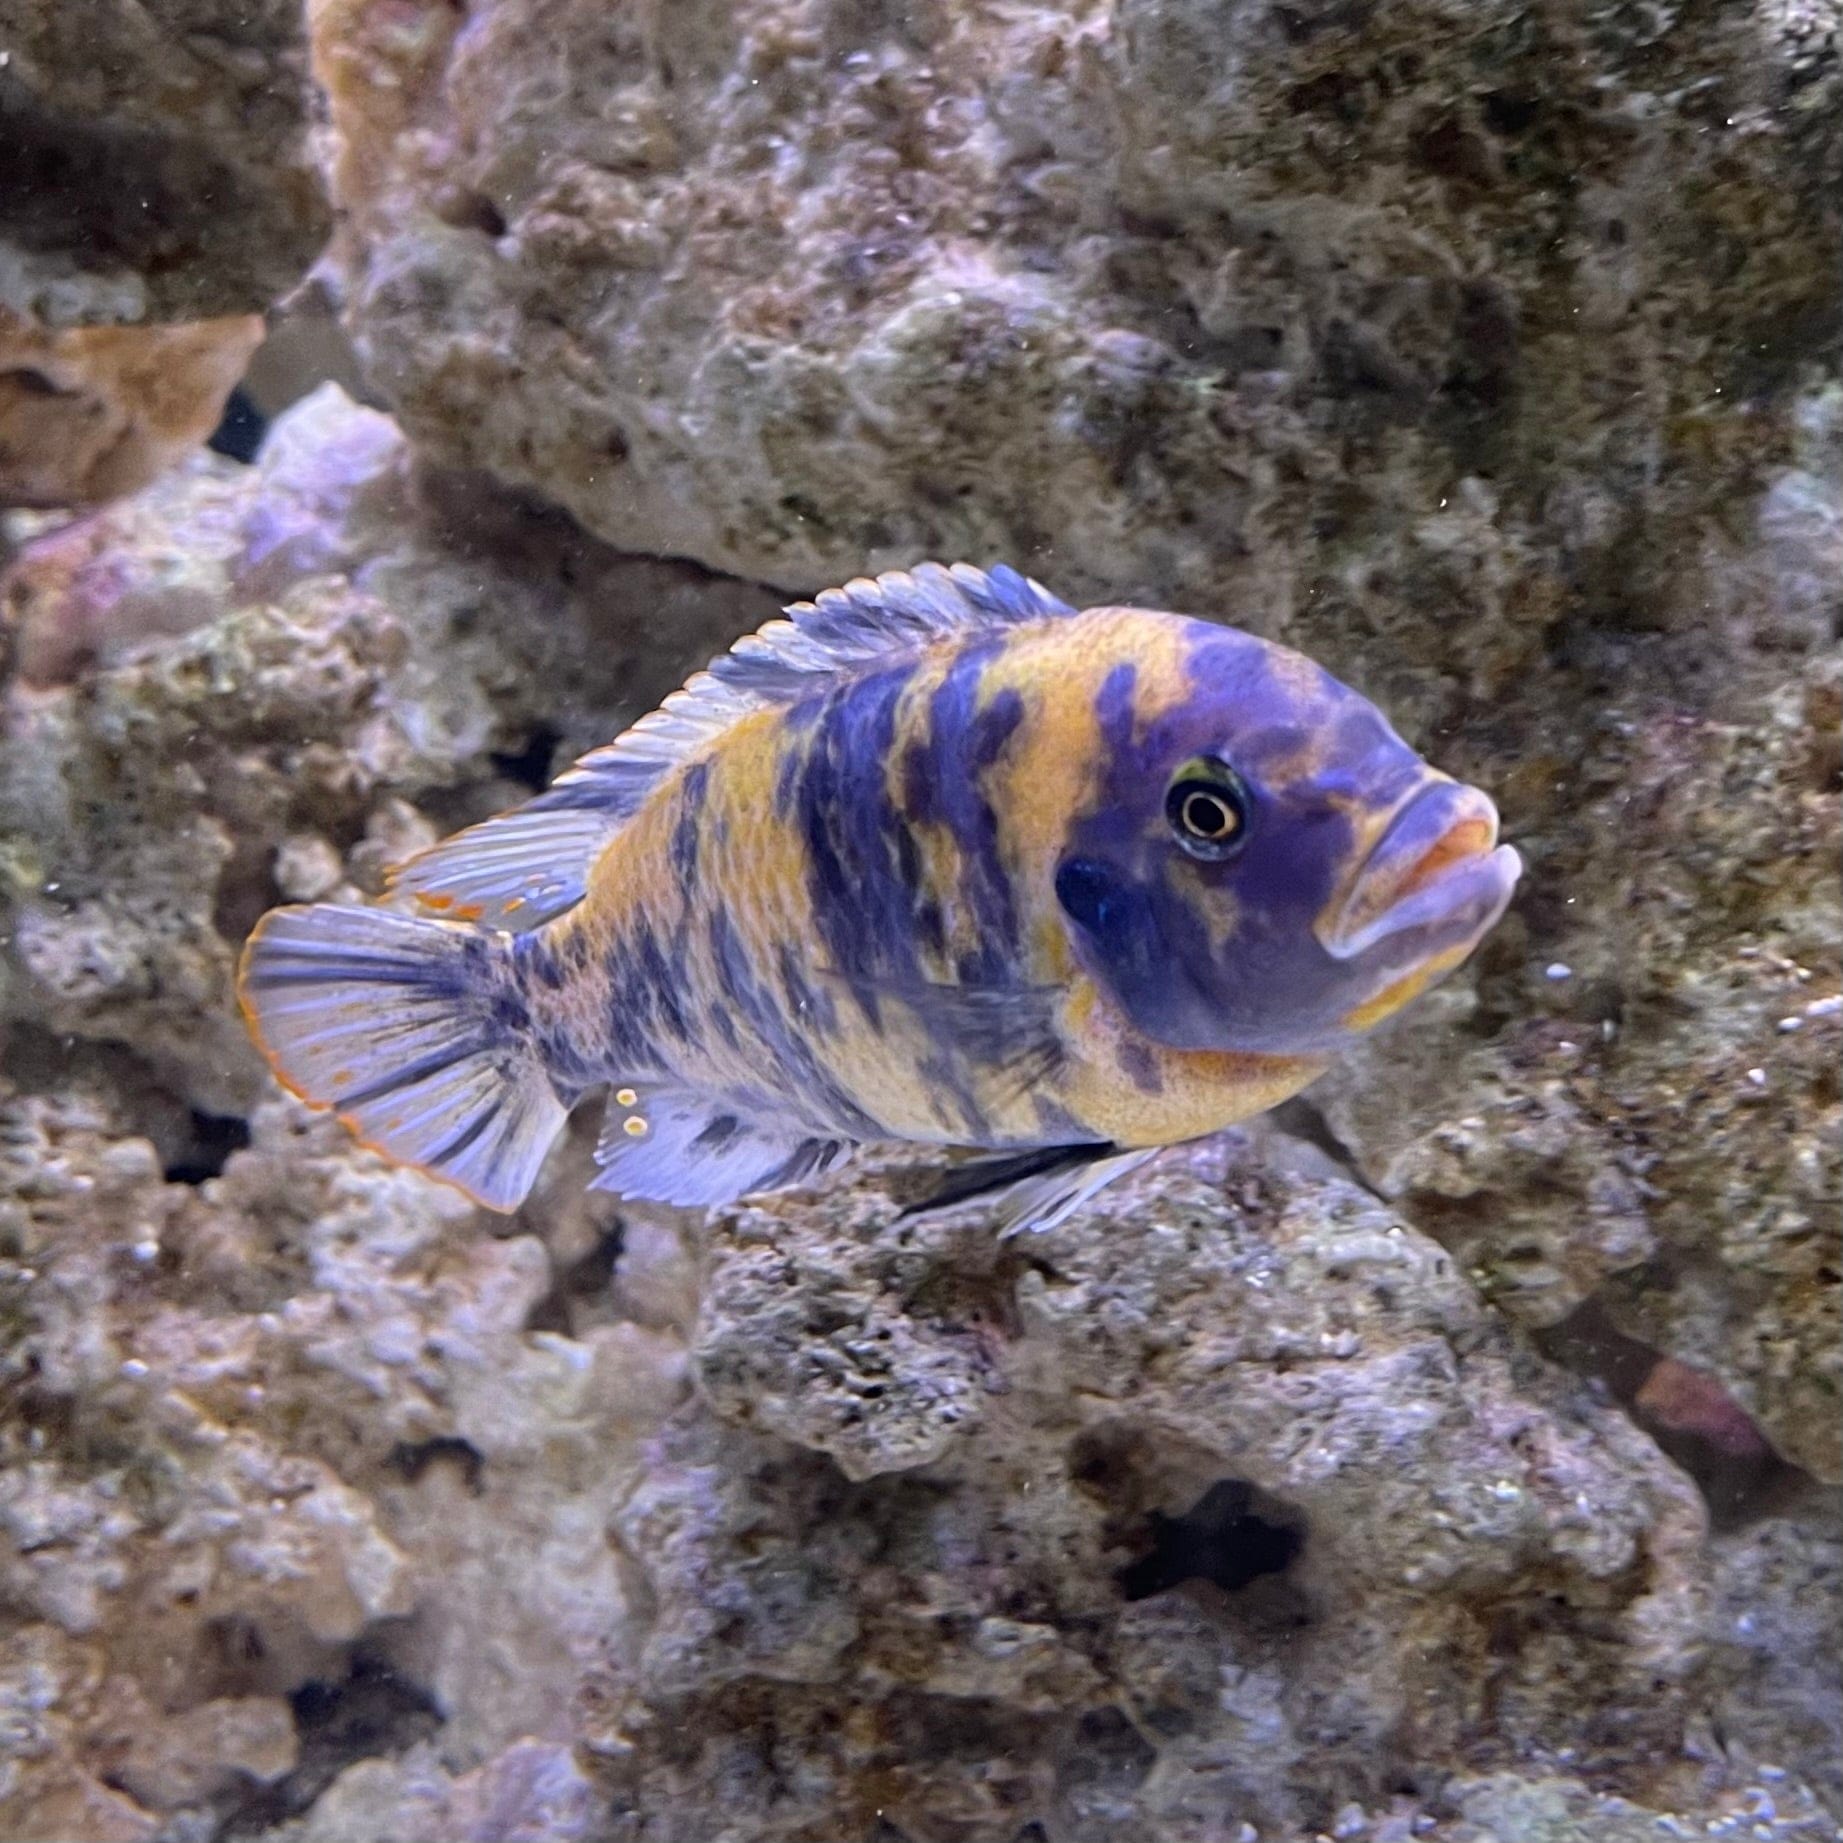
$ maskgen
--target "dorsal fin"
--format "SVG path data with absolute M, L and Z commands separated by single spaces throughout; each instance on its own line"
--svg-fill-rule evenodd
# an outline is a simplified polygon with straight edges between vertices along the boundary
M 445 914 L 513 930 L 534 927 L 580 901 L 593 860 L 660 781 L 748 713 L 794 703 L 842 673 L 915 651 L 949 635 L 999 629 L 1077 612 L 1034 581 L 1001 564 L 988 570 L 924 563 L 914 569 L 858 579 L 786 608 L 783 615 L 742 638 L 615 740 L 584 755 L 534 800 L 448 839 L 395 868 L 389 886 Z
M 634 811 L 657 781 L 744 716 L 763 707 L 791 705 L 841 673 L 924 647 L 951 634 L 1000 629 L 1037 619 L 1070 616 L 1077 611 L 1031 580 L 1002 564 L 984 572 L 971 566 L 924 563 L 911 570 L 858 579 L 787 607 L 782 615 L 743 637 L 614 741 L 583 756 L 532 804 L 548 807 L 591 807 L 623 819 Z

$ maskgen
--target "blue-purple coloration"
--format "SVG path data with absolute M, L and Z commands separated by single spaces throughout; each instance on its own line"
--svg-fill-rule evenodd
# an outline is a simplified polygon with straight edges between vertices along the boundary
M 749 1032 L 764 1058 L 764 1069 L 793 1075 L 804 1105 L 802 1111 L 816 1128 L 830 1128 L 863 1139 L 876 1138 L 882 1129 L 874 1117 L 840 1089 L 814 1048 L 812 1033 L 795 1022 L 789 1004 L 759 974 L 729 918 L 719 910 L 711 915 L 708 926 L 711 955 L 733 1014 Z M 758 1106 L 776 1104 L 765 1092 L 754 1097 Z
M 1022 700 L 1013 690 L 982 701 L 981 678 L 1001 647 L 988 638 L 961 645 L 928 699 L 929 725 L 901 756 L 901 803 L 890 795 L 888 765 L 894 750 L 898 709 L 914 680 L 911 666 L 873 674 L 832 692 L 804 724 L 777 786 L 777 800 L 805 842 L 810 900 L 827 962 L 816 980 L 782 978 L 791 998 L 806 999 L 832 973 L 872 1030 L 884 1030 L 891 1005 L 920 1028 L 929 1043 L 917 1065 L 943 1109 L 941 1125 L 975 1141 L 986 1128 L 970 1066 L 980 1047 L 964 1028 L 967 991 L 1003 993 L 1017 987 L 1019 928 L 1009 873 L 1000 858 L 997 821 L 983 784 L 1023 717 Z M 955 896 L 973 918 L 980 945 L 951 968 L 939 963 L 946 945 L 941 893 L 928 885 L 918 827 L 943 825 L 955 842 L 962 883 Z M 840 1028 L 830 997 L 814 1004 L 804 1028 L 825 1036 Z
M 998 821 L 984 787 L 984 777 L 1000 759 L 1023 718 L 1023 701 L 1012 687 L 981 703 L 981 676 L 1002 648 L 992 640 L 962 647 L 931 698 L 928 734 L 907 747 L 902 763 L 904 817 L 910 825 L 937 823 L 946 827 L 957 847 L 961 871 L 960 897 L 975 923 L 980 944 L 955 967 L 958 978 L 971 987 L 1002 983 L 1018 961 L 1019 925 L 1010 877 L 1000 857 Z
M 806 846 L 811 904 L 831 970 L 847 982 L 872 1029 L 880 1024 L 878 989 L 891 983 L 915 983 L 920 974 L 913 954 L 915 890 L 906 878 L 900 844 L 904 824 L 886 790 L 884 766 L 893 747 L 897 708 L 915 669 L 907 664 L 849 682 L 824 699 L 785 784 L 785 797 Z
M 688 768 L 682 778 L 678 799 L 679 812 L 672 836 L 671 862 L 682 892 L 689 898 L 697 889 L 701 834 L 701 822 L 710 772 L 707 763 L 697 763 Z
M 1501 909 L 1517 873 L 1487 799 L 1427 769 L 1366 702 L 1299 657 L 1232 630 L 1138 609 L 1073 610 L 1011 571 L 923 568 L 833 591 L 746 639 L 626 735 L 586 757 L 536 800 L 422 854 L 394 884 L 439 919 L 335 905 L 277 911 L 253 936 L 239 985 L 257 1038 L 285 1081 L 373 1143 L 504 1209 L 526 1194 L 571 1102 L 600 1084 L 618 1095 L 596 1155 L 610 1188 L 661 1200 L 713 1203 L 829 1168 L 849 1143 L 886 1136 L 1033 1153 L 1151 1147 L 1212 1130 L 1297 1091 L 1336 1049 L 1456 964 Z M 1057 1158 L 1012 1159 L 1041 1208 Z
M 1186 638 L 1191 698 L 1146 723 L 1135 704 L 1135 667 L 1123 661 L 1104 678 L 1094 702 L 1104 764 L 1094 810 L 1076 822 L 1058 878 L 1059 899 L 1083 933 L 1086 960 L 1149 1037 L 1187 1049 L 1285 1053 L 1337 1038 L 1352 1002 L 1348 974 L 1318 941 L 1313 928 L 1348 870 L 1355 841 L 1350 812 L 1386 810 L 1419 784 L 1427 770 L 1371 705 L 1323 673 L 1306 694 L 1277 675 L 1270 650 L 1251 637 L 1191 621 Z M 1251 802 L 1245 846 L 1227 863 L 1199 862 L 1172 851 L 1158 817 L 1175 763 L 1228 749 Z

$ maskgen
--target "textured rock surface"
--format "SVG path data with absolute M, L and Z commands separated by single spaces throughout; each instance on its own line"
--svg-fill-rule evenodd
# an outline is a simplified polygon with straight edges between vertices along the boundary
M 624 1730 L 646 1837 L 697 1837 L 721 1822 L 720 1786 L 753 1782 L 793 1748 L 808 1764 L 756 1835 L 825 1835 L 828 1814 L 873 1801 L 902 1836 L 1159 1837 L 1317 1834 L 1384 1835 L 1395 1792 L 1429 1821 L 1472 1812 L 1473 1796 L 1426 1778 L 1425 1762 L 1574 1757 L 1635 1800 L 1632 1835 L 1663 1812 L 1723 1810 L 1754 1762 L 1827 1774 L 1839 1704 L 1819 1627 L 1800 1640 L 1778 1692 L 1801 1716 L 1730 1724 L 1783 1616 L 1828 1595 L 1834 1504 L 1761 1551 L 1704 1552 L 1701 1508 L 1604 1397 L 1523 1354 L 1443 1251 L 1352 1185 L 1286 1176 L 1272 1155 L 1233 1141 L 1165 1158 L 1151 1176 L 1041 1241 L 995 1247 L 978 1209 L 897 1219 L 914 1173 L 808 1203 L 747 1209 L 712 1234 L 694 1362 L 702 1394 L 731 1432 L 676 1422 L 615 1524 L 655 1608 Z M 1729 1760 L 1699 1759 L 1691 1735 L 1710 1719 L 1732 1734 Z M 1542 1796 L 1592 1835 L 1591 1798 L 1558 1786 Z M 1829 1836 L 1829 1820 L 1798 1791 L 1799 1826 Z M 1797 1749 L 1790 1761 L 1749 1751 L 1762 1734 Z M 834 1462 L 790 1464 L 786 1443 Z
M 168 1180 L 118 1070 L 101 1057 L 54 1098 L 12 1090 L 0 1105 L 6 1421 L 0 1825 L 8 1835 L 153 1837 L 171 1812 L 202 1836 L 263 1827 L 291 1840 L 872 1835 L 913 1837 L 1206 1838 L 1220 1835 L 1499 1838 L 1666 1835 L 1660 1813 L 1813 1843 L 1837 1834 L 1802 1782 L 1835 1776 L 1835 1503 L 1707 1542 L 1694 1490 L 1603 1395 L 1524 1351 L 1439 1248 L 1342 1181 L 1289 1177 L 1273 1150 L 1236 1141 L 1171 1157 L 1131 1191 L 1039 1243 L 997 1245 L 977 1208 L 891 1221 L 926 1175 L 894 1166 L 823 1198 L 747 1210 L 708 1233 L 695 1333 L 685 1247 L 663 1219 L 582 1219 L 583 1142 L 528 1214 L 497 1238 L 439 1188 L 380 1167 L 284 1101 L 257 1109 L 250 1144 L 204 1184 Z M 1594 1776 L 1525 1782 L 1521 1762 L 1561 1756 Z
M 683 1394 L 679 1345 L 631 1320 L 567 1332 L 532 1330 L 556 1279 L 547 1249 L 531 1235 L 480 1236 L 465 1209 L 419 1180 L 384 1174 L 277 1104 L 256 1114 L 253 1144 L 203 1187 L 168 1179 L 123 1096 L 102 1075 L 51 1098 L 0 1092 L 0 1281 L 7 1316 L 0 1371 L 11 1404 L 0 1483 L 0 1594 L 7 1630 L 0 1676 L 0 1833 L 23 1838 L 153 1835 L 152 1813 L 184 1809 L 217 1824 L 300 1808 L 352 1756 L 440 1730 L 450 1760 L 492 1760 L 528 1734 L 562 1730 L 580 1679 L 621 1642 L 629 1611 L 602 1530 L 607 1507 L 639 1462 L 639 1436 Z M 495 1820 L 452 1815 L 527 1798 L 571 1800 L 565 1768 L 529 1762 L 500 1788 L 464 1778 L 427 1835 L 501 1836 Z
M 1374 694 L 1437 761 L 1495 791 L 1532 871 L 1481 978 L 1445 1000 L 1458 1041 L 1416 1019 L 1320 1097 L 1360 1171 L 1530 1324 L 1549 1327 L 1591 1301 L 1625 1337 L 1713 1373 L 1797 1465 L 1841 1479 L 1837 1033 L 1843 912 L 1835 877 L 1843 562 L 1843 389 L 1835 379 L 1843 122 L 1835 5 L 1646 10 L 1416 3 L 1364 9 L 1126 0 L 1056 7 L 894 7 L 795 0 L 631 10 L 505 0 L 411 30 L 380 0 L 336 0 L 317 12 L 316 51 L 332 100 L 349 319 L 373 375 L 422 442 L 544 492 L 614 539 L 801 587 L 921 554 L 1011 557 L 1073 596 L 1123 595 L 1224 615 L 1300 644 Z
M 315 10 L 315 55 L 331 97 L 352 320 L 373 372 L 424 441 L 551 495 L 607 536 L 801 588 L 929 551 L 1030 563 L 1076 592 L 1124 590 L 1256 613 L 1271 628 L 1342 632 L 1321 602 L 1389 528 L 1412 524 L 1421 573 L 1504 601 L 1523 646 L 1492 621 L 1447 639 L 1488 680 L 1536 657 L 1571 583 L 1632 597 L 1631 549 L 1661 521 L 1715 506 L 1784 442 L 1769 404 L 1836 322 L 1838 79 L 1829 6 L 1582 13 L 1564 2 L 1297 8 L 1216 0 L 1086 0 L 1075 6 L 862 4 L 862 0 L 711 0 L 610 10 L 596 0 L 511 0 L 410 20 L 387 0 L 328 0 Z M 1435 513 L 1471 475 L 1510 495 L 1485 554 L 1442 542 Z
M 1085 0 L 1073 7 L 487 0 L 464 10 L 318 0 L 316 57 L 331 95 L 348 317 L 371 374 L 426 449 L 562 501 L 605 537 L 798 587 L 924 553 L 1011 556 L 1061 588 L 1216 610 L 1303 644 L 1379 698 L 1442 764 L 1495 790 L 1532 868 L 1517 910 L 1463 979 L 1265 1131 L 1179 1154 L 1048 1238 L 999 1245 L 976 1209 L 895 1219 L 929 1174 L 873 1162 L 854 1185 L 699 1226 L 586 1195 L 588 1120 L 517 1218 L 488 1222 L 273 1095 L 227 1002 L 236 941 L 270 901 L 365 889 L 404 848 L 514 799 L 773 606 L 763 590 L 603 549 L 556 515 L 412 463 L 393 424 L 325 392 L 285 417 L 255 469 L 199 457 L 131 500 L 60 524 L 20 517 L 0 596 L 0 1835 L 40 1838 L 868 1843 L 1656 1842 L 1688 1834 L 1836 1843 L 1843 1804 L 1837 1328 L 1839 589 L 1843 576 L 1843 394 L 1833 373 L 1839 100 L 1834 8 L 1271 7 L 1207 0 Z M 54 244 L 0 248 L 0 282 L 87 320 L 192 310 L 195 277 L 259 249 L 236 194 L 215 221 L 166 212 L 172 242 L 76 277 Z M 116 107 L 108 59 L 86 84 L 0 4 L 47 147 Z M 288 142 L 279 91 L 248 116 L 264 148 Z M 197 148 L 244 146 L 206 109 Z
M 550 519 L 415 474 L 393 425 L 326 390 L 284 418 L 256 468 L 200 456 L 137 498 L 41 532 L 0 583 L 10 658 L 0 770 L 7 946 L 0 1104 L 0 1651 L 0 1833 L 23 1838 L 152 1837 L 171 1812 L 204 1836 L 299 1811 L 356 1755 L 441 1735 L 427 1835 L 547 1835 L 545 1813 L 581 1804 L 568 1767 L 517 1743 L 569 1738 L 572 1702 L 630 1617 L 603 1525 L 651 1426 L 681 1398 L 690 1291 L 676 1237 L 633 1221 L 621 1283 L 608 1285 L 613 1210 L 581 1197 L 586 1146 L 537 1209 L 548 1233 L 485 1234 L 450 1194 L 382 1168 L 269 1092 L 233 1014 L 227 978 L 239 934 L 270 901 L 368 884 L 406 845 L 512 797 L 562 749 L 599 740 L 771 601 L 679 566 L 620 560 Z
M 303 10 L 291 0 L 84 0 L 0 0 L 0 310 L 50 327 L 204 319 L 262 311 L 297 282 L 326 236 L 328 215 L 308 144 L 313 97 L 308 79 Z
M 260 316 L 241 316 L 187 325 L 85 328 L 52 332 L 0 312 L 0 506 L 58 506 L 107 500 L 141 487 L 208 439 L 263 332 Z
M 184 1104 L 218 1115 L 244 1111 L 266 1083 L 230 1000 L 229 975 L 240 932 L 279 896 L 308 897 L 375 880 L 384 863 L 439 829 L 518 799 L 560 746 L 569 754 L 607 738 L 731 635 L 773 609 L 770 597 L 681 567 L 620 560 L 548 519 L 475 503 L 462 485 L 417 487 L 395 427 L 327 389 L 280 423 L 257 469 L 203 457 L 134 501 L 61 527 L 25 549 L 0 582 L 15 669 L 5 710 L 10 742 L 0 768 L 0 855 L 11 913 L 11 1014 L 47 1031 L 134 1048 Z M 427 821 L 405 802 L 427 796 L 437 817 Z

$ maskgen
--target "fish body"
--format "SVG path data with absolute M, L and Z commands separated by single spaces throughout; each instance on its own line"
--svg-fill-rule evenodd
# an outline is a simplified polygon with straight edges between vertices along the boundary
M 596 1086 L 612 1090 L 600 1181 L 629 1195 L 706 1204 L 811 1178 L 868 1139 L 1011 1151 L 1071 1147 L 1096 1164 L 1219 1129 L 1298 1092 L 1348 1043 L 1459 963 L 1503 910 L 1519 870 L 1486 796 L 1430 769 L 1367 701 L 1299 654 L 1217 624 L 1132 607 L 1073 610 L 1014 572 L 924 567 L 831 591 L 742 642 L 657 712 L 529 804 L 412 859 L 395 883 L 425 916 L 332 905 L 275 911 L 251 937 L 239 986 L 252 1029 L 283 1080 L 382 1149 L 505 1209 L 521 1200 L 570 1104 Z

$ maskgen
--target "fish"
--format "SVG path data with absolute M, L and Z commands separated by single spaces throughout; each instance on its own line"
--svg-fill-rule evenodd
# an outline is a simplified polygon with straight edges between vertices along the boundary
M 1302 654 L 1214 620 L 1113 604 L 1079 610 L 1012 568 L 925 564 L 847 583 L 789 607 L 527 803 L 457 834 L 397 866 L 379 903 L 281 906 L 258 922 L 241 956 L 236 992 L 253 1039 L 282 1085 L 392 1161 L 429 1173 L 494 1212 L 518 1209 L 575 1104 L 598 1088 L 609 1094 L 594 1183 L 628 1198 L 705 1208 L 820 1181 L 866 1142 L 915 1142 L 988 1171 L 1006 1229 L 1046 1229 L 1162 1147 L 1215 1132 L 1295 1096 L 1347 1048 L 1460 965 L 1504 912 L 1522 868 L 1488 795 L 1429 766 L 1370 702 Z

